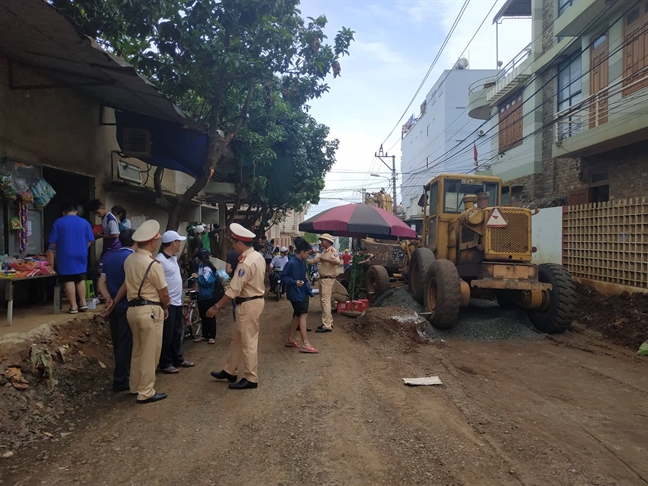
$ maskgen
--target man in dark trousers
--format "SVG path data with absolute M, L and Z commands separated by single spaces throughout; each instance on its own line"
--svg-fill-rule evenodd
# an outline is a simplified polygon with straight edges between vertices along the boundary
M 162 265 L 168 286 L 168 290 L 171 300 L 171 304 L 168 310 L 168 318 L 164 321 L 163 337 L 159 368 L 164 374 L 175 374 L 179 372 L 178 367 L 188 368 L 193 367 L 194 363 L 184 359 L 181 348 L 184 330 L 184 324 L 182 312 L 183 283 L 179 266 L 176 255 L 180 250 L 181 243 L 187 239 L 174 231 L 168 231 L 163 234 L 161 249 L 156 258 Z
M 119 238 L 121 245 L 120 249 L 107 255 L 101 265 L 101 275 L 98 282 L 99 291 L 106 301 L 106 309 L 112 309 L 109 317 L 115 365 L 113 383 L 113 391 L 117 393 L 129 390 L 130 365 L 132 350 L 132 333 L 126 315 L 129 303 L 123 299 L 113 308 L 113 301 L 125 280 L 124 261 L 138 248 L 132 237 L 136 230 L 128 229 L 120 233 Z

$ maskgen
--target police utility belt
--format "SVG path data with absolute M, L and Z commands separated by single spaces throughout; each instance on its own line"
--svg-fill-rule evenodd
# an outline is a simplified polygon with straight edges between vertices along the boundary
M 334 279 L 337 277 L 333 276 L 320 276 L 320 279 Z
M 263 298 L 263 294 L 258 296 L 248 297 L 243 297 L 235 298 L 234 301 L 237 306 L 241 305 L 241 304 L 246 302 Z
M 128 302 L 129 307 L 146 306 L 158 306 L 162 307 L 162 304 L 159 302 L 150 301 L 142 298 L 141 293 L 144 283 L 148 275 L 153 264 L 157 262 L 154 259 L 147 268 L 140 285 L 138 291 L 137 299 L 132 300 Z

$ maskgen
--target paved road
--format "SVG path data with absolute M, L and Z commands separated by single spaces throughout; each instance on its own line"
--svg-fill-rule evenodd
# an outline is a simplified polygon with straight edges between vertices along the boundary
M 261 330 L 260 386 L 257 390 L 233 391 L 210 378 L 209 371 L 220 369 L 226 350 L 230 321 L 220 323 L 216 346 L 189 343 L 185 351 L 198 365 L 175 376 L 159 376 L 157 389 L 169 393 L 169 399 L 156 404 L 138 407 L 130 396 L 108 397 L 106 402 L 78 416 L 79 426 L 67 437 L 42 446 L 49 458 L 43 462 L 21 454 L 14 462 L 3 462 L 0 484 L 23 485 L 157 485 L 411 485 L 645 485 L 648 478 L 648 368 L 645 361 L 577 332 L 551 340 L 482 343 L 459 341 L 422 345 L 385 336 L 364 340 L 350 333 L 350 321 L 336 315 L 336 331 L 327 335 L 312 335 L 320 355 L 302 355 L 283 346 L 285 328 L 290 315 L 289 304 L 268 301 Z M 440 387 L 405 388 L 401 377 L 439 375 L 445 384 Z M 319 313 L 310 316 L 310 326 L 315 328 Z

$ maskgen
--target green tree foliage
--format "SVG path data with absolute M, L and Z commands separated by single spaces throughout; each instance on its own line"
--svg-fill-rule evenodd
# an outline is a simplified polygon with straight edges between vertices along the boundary
M 106 48 L 123 57 L 153 82 L 191 117 L 205 125 L 209 135 L 209 148 L 202 173 L 180 198 L 178 204 L 172 205 L 158 191 L 159 201 L 169 212 L 169 228 L 176 229 L 180 222 L 180 215 L 207 183 L 233 137 L 247 141 L 252 149 L 266 149 L 253 154 L 266 164 L 273 159 L 274 142 L 283 137 L 283 143 L 300 137 L 291 133 L 299 124 L 319 136 L 326 128 L 302 116 L 307 101 L 321 96 L 330 89 L 325 80 L 329 74 L 340 76 L 340 58 L 347 55 L 354 32 L 343 27 L 329 44 L 324 31 L 328 21 L 325 16 L 302 19 L 297 0 L 52 0 L 52 4 L 63 12 L 87 34 L 97 39 Z M 277 119 L 272 128 L 242 130 L 252 113 L 258 114 L 262 108 Z M 311 198 L 324 179 L 307 184 L 301 196 L 296 194 L 294 204 L 299 205 L 308 192 Z M 336 143 L 321 146 L 329 160 L 334 155 Z M 302 162 L 297 162 L 295 171 L 309 177 L 309 171 Z M 279 100 L 283 106 L 278 112 L 274 106 Z M 307 144 L 302 142 L 298 150 L 308 150 Z
M 317 234 L 309 233 L 304 233 L 304 239 L 308 242 L 312 244 L 318 243 L 319 242 L 319 238 Z

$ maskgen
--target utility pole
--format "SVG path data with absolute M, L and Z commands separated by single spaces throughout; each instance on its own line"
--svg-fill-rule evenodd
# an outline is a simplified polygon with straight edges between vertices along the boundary
M 381 143 L 379 150 L 375 155 L 392 173 L 393 205 L 393 214 L 396 214 L 397 207 L 397 203 L 396 199 L 397 195 L 397 177 L 395 159 L 396 157 L 393 155 L 388 155 L 388 153 L 383 151 L 383 147 Z M 391 159 L 391 167 L 384 159 Z

